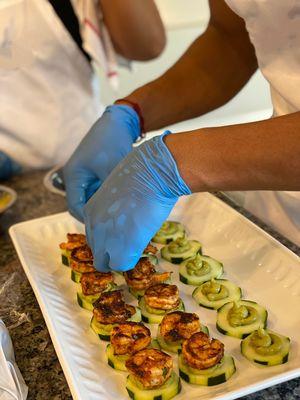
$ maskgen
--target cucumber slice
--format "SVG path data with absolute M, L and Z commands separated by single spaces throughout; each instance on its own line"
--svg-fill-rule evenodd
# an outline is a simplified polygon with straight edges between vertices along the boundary
M 81 288 L 77 293 L 77 301 L 80 307 L 81 307 L 90 311 L 93 311 L 93 303 L 100 297 L 101 293 L 114 290 L 117 288 L 117 285 L 113 283 L 109 283 L 106 289 L 99 293 L 92 295 L 85 295 L 83 294 Z
M 158 265 L 158 257 L 156 255 L 149 253 L 150 254 L 143 253 L 145 254 L 142 254 L 141 258 L 145 258 L 145 257 L 149 259 L 150 262 L 154 265 Z
M 162 320 L 165 314 L 172 311 L 179 310 L 183 311 L 185 310 L 184 305 L 181 299 L 180 300 L 178 307 L 175 309 L 168 310 L 156 309 L 148 307 L 145 303 L 144 297 L 142 297 L 139 301 L 139 306 L 141 310 L 142 320 L 143 321 L 147 323 L 154 324 L 159 324 Z
M 256 347 L 251 344 L 251 340 L 255 332 L 253 332 L 244 339 L 241 343 L 241 352 L 245 358 L 246 358 L 250 361 L 263 365 L 268 366 L 273 366 L 283 364 L 287 362 L 288 360 L 290 348 L 290 339 L 277 333 L 268 330 L 265 331 L 271 336 L 272 342 L 271 346 L 275 343 L 280 343 L 281 348 L 278 352 L 274 352 L 274 354 L 265 355 L 257 353 Z
M 220 278 L 223 272 L 223 264 L 216 260 L 208 256 L 203 256 L 197 253 L 196 255 L 184 261 L 180 264 L 179 274 L 179 278 L 184 284 L 198 286 L 205 282 L 214 278 Z M 194 260 L 196 257 L 204 263 L 206 264 L 208 272 L 201 274 L 201 268 L 198 274 L 189 274 L 187 267 L 188 263 Z
M 229 302 L 235 301 L 239 301 L 242 297 L 242 293 L 241 289 L 232 282 L 228 280 L 222 279 L 218 279 L 214 281 L 226 288 L 228 292 L 228 296 L 222 299 L 216 300 L 209 300 L 206 295 L 202 292 L 203 284 L 194 290 L 192 295 L 196 302 L 201 306 L 209 309 L 213 309 L 217 310 L 225 304 Z
M 98 322 L 94 316 L 93 316 L 91 320 L 90 326 L 93 331 L 98 335 L 101 340 L 108 341 L 110 340 L 110 335 L 113 328 L 113 327 L 117 325 L 118 324 L 102 324 Z M 136 308 L 136 312 L 128 321 L 140 322 L 141 320 L 141 312 L 139 308 Z
M 160 332 L 160 328 L 159 326 L 157 336 L 157 340 L 159 344 L 160 348 L 168 352 L 174 353 L 178 353 L 181 351 L 182 341 L 178 342 L 166 342 L 164 338 L 161 336 Z M 208 335 L 209 335 L 209 330 L 207 326 L 202 325 L 200 330 Z
M 117 370 L 126 371 L 127 371 L 126 364 L 126 362 L 130 356 L 131 355 L 125 354 L 127 355 L 115 355 L 114 352 L 112 344 L 108 344 L 106 348 L 106 353 L 107 361 L 108 365 Z M 158 340 L 153 339 L 149 347 L 153 348 L 160 349 L 160 347 L 157 341 Z
M 134 376 L 130 375 L 127 377 L 126 386 L 127 391 L 130 398 L 134 400 L 167 400 L 171 399 L 178 394 L 181 390 L 181 383 L 179 377 L 173 371 L 170 377 L 161 387 L 153 389 L 143 389 L 140 383 L 137 382 Z
M 70 250 L 65 249 L 61 249 L 61 258 L 62 264 L 69 267 L 70 265 L 69 261 L 70 255 L 71 254 Z
M 150 347 L 153 348 L 160 350 L 161 348 L 159 343 L 157 339 L 153 339 L 152 338 Z
M 179 242 L 183 239 L 177 239 L 177 240 L 165 246 L 161 249 L 161 256 L 166 260 L 174 264 L 179 264 L 183 262 L 185 260 L 194 256 L 198 253 L 202 254 L 201 253 L 201 248 L 202 246 L 198 241 L 194 240 L 188 240 L 189 247 L 190 248 L 183 251 L 174 252 L 170 246 L 173 246 L 176 242 L 181 243 Z
M 232 357 L 228 355 L 224 355 L 223 359 L 215 366 L 207 369 L 201 370 L 196 369 L 192 368 L 186 364 L 181 353 L 178 358 L 179 374 L 182 379 L 189 383 L 198 385 L 207 386 L 212 386 L 220 384 L 225 382 L 229 380 L 236 370 L 234 361 Z
M 85 296 L 82 292 L 81 290 L 77 292 L 77 301 L 80 307 L 90 311 L 93 311 L 93 303 L 99 298 L 100 294 L 91 295 Z
M 117 370 L 126 371 L 127 371 L 126 365 L 125 364 L 128 359 L 130 356 L 129 354 L 123 355 L 115 355 L 114 353 L 113 346 L 110 344 L 108 344 L 106 348 L 106 352 L 107 362 L 109 366 Z
M 140 298 L 144 296 L 145 290 L 136 290 L 132 288 L 129 285 L 128 289 L 131 294 L 136 298 L 139 300 Z
M 185 237 L 185 230 L 183 226 L 183 225 L 178 222 L 172 221 L 165 221 L 160 229 L 152 239 L 152 242 L 157 243 L 163 244 L 167 244 L 179 238 L 181 238 Z
M 244 338 L 254 331 L 260 328 L 265 328 L 267 324 L 267 318 L 268 314 L 265 308 L 264 308 L 257 303 L 252 301 L 246 300 L 241 300 L 236 303 L 239 305 L 243 305 L 247 307 L 250 307 L 256 311 L 257 315 L 257 319 L 252 323 L 247 325 L 233 326 L 229 323 L 228 319 L 228 315 L 229 311 L 233 306 L 234 302 L 228 302 L 218 309 L 217 314 L 217 319 L 216 326 L 219 332 L 225 335 L 231 336 L 242 339 Z
M 72 269 L 71 270 L 71 280 L 75 282 L 76 283 L 80 283 L 80 278 L 81 280 L 82 273 L 76 271 Z

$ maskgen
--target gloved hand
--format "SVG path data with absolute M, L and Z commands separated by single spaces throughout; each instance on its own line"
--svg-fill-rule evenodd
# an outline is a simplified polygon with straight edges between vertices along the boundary
M 0 180 L 7 180 L 11 178 L 14 175 L 18 174 L 21 170 L 21 166 L 12 159 L 6 154 L 4 152 L 0 151 Z
M 138 115 L 132 108 L 126 105 L 113 105 L 106 108 L 104 113 L 93 126 L 77 148 L 64 168 L 64 179 L 66 187 L 67 199 L 70 213 L 78 219 L 83 221 L 83 207 L 87 201 L 101 185 L 106 178 L 114 168 L 132 149 L 132 145 L 136 140 L 140 134 L 140 124 Z
M 106 271 L 110 268 L 116 270 L 125 271 L 134 267 L 146 246 L 168 216 L 180 195 L 190 195 L 191 191 L 180 176 L 175 162 L 163 140 L 166 133 L 145 142 L 137 147 L 122 161 L 117 166 L 103 184 L 88 202 L 84 209 L 84 220 L 86 227 L 87 240 L 93 251 L 95 266 L 99 271 Z

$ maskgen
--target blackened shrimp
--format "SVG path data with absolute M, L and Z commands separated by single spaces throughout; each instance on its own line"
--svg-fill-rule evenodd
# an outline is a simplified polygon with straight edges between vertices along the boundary
M 208 335 L 202 332 L 197 332 L 183 342 L 182 349 L 182 354 L 184 359 L 187 364 L 193 368 L 198 369 L 206 369 L 214 366 L 220 362 L 223 357 L 224 353 L 224 345 L 217 339 L 210 339 Z
M 149 243 L 144 250 L 144 252 L 142 253 L 147 254 L 151 254 L 155 255 L 157 253 L 158 249 L 150 243 Z
M 146 326 L 141 323 L 128 321 L 128 322 L 121 323 L 114 327 L 111 334 L 110 340 L 114 350 L 114 354 L 121 355 L 127 355 L 132 354 L 149 346 L 151 342 L 151 335 L 150 331 Z
M 125 303 L 123 299 L 122 293 L 119 289 L 115 291 L 107 292 L 102 293 L 97 301 L 92 305 L 94 306 L 93 313 L 94 316 L 99 323 L 106 324 L 115 324 L 119 323 L 124 322 L 130 318 L 134 315 L 136 311 L 134 307 Z
M 89 272 L 83 274 L 80 280 L 81 285 L 83 294 L 86 295 L 92 295 L 103 292 L 107 288 L 109 284 L 114 282 L 114 277 L 112 273 L 110 272 L 106 273 L 98 272 Z
M 78 272 L 83 273 L 96 271 L 93 265 L 93 256 L 90 248 L 87 244 L 76 248 L 72 250 L 70 260 L 70 265 L 72 269 Z
M 59 247 L 63 250 L 72 250 L 85 244 L 86 244 L 86 236 L 82 234 L 76 234 L 78 233 L 73 234 L 69 233 L 67 235 L 67 242 L 60 243 Z
M 171 342 L 177 342 L 181 341 L 190 337 L 196 332 L 200 331 L 200 324 L 199 317 L 194 313 L 189 313 L 181 311 L 175 311 L 165 315 L 160 325 L 160 334 L 166 341 Z
M 160 283 L 152 286 L 147 289 L 144 296 L 145 302 L 149 307 L 161 309 L 166 310 L 170 310 L 178 307 L 180 301 L 179 298 L 179 292 L 177 286 L 164 283 Z
M 155 268 L 147 257 L 142 257 L 133 269 L 124 273 L 125 280 L 130 287 L 136 290 L 142 290 L 146 289 L 150 286 L 157 283 L 164 282 L 170 278 L 170 272 L 156 273 Z
M 156 349 L 149 348 L 137 352 L 132 355 L 126 362 L 126 366 L 129 372 L 147 389 L 158 387 L 164 384 L 170 376 L 172 372 L 173 364 L 172 357 L 161 351 Z

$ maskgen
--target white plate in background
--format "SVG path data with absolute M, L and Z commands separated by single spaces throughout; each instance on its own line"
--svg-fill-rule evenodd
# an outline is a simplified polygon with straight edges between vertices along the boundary
M 216 312 L 198 306 L 190 296 L 194 287 L 184 285 L 178 281 L 178 266 L 160 260 L 161 269 L 174 270 L 172 279 L 178 286 L 187 311 L 196 312 L 200 317 L 201 322 L 208 326 L 211 336 L 221 339 L 225 344 L 225 350 L 235 358 L 237 371 L 228 382 L 215 387 L 199 387 L 183 383 L 183 390 L 175 399 L 180 400 L 188 398 L 205 400 L 212 399 L 226 400 L 233 399 L 300 376 L 300 262 L 297 256 L 233 209 L 212 195 L 204 193 L 181 198 L 171 214 L 170 219 L 178 220 L 186 226 L 189 237 L 199 240 L 203 245 L 203 253 L 223 261 L 226 278 L 231 279 L 243 289 L 244 298 L 256 301 L 267 308 L 269 314 L 268 325 L 271 329 L 291 338 L 291 350 L 289 362 L 281 366 L 267 367 L 252 364 L 242 356 L 239 349 L 240 343 L 238 339 L 221 335 L 215 328 Z M 110 368 L 106 363 L 104 353 L 107 342 L 101 342 L 89 327 L 91 313 L 80 308 L 76 302 L 76 285 L 70 279 L 70 269 L 61 265 L 59 243 L 65 240 L 66 232 L 84 232 L 83 226 L 67 213 L 62 213 L 21 223 L 10 227 L 10 233 L 21 262 L 37 298 L 74 399 L 83 400 L 124 400 L 128 398 L 125 388 L 126 373 L 118 372 Z

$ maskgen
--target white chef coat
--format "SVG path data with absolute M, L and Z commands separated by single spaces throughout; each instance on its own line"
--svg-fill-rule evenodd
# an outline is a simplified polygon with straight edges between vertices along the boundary
M 12 157 L 26 168 L 45 168 L 65 162 L 103 110 L 99 99 L 98 84 L 91 66 L 47 0 L 0 0 L 0 149 Z
M 244 19 L 252 42 L 255 48 L 259 66 L 263 74 L 270 84 L 271 93 L 274 110 L 274 117 L 300 111 L 300 1 L 294 0 L 226 0 L 227 4 L 240 16 Z M 300 192 L 247 191 L 249 192 L 230 192 L 229 195 L 235 199 L 247 209 L 295 243 L 300 246 Z

